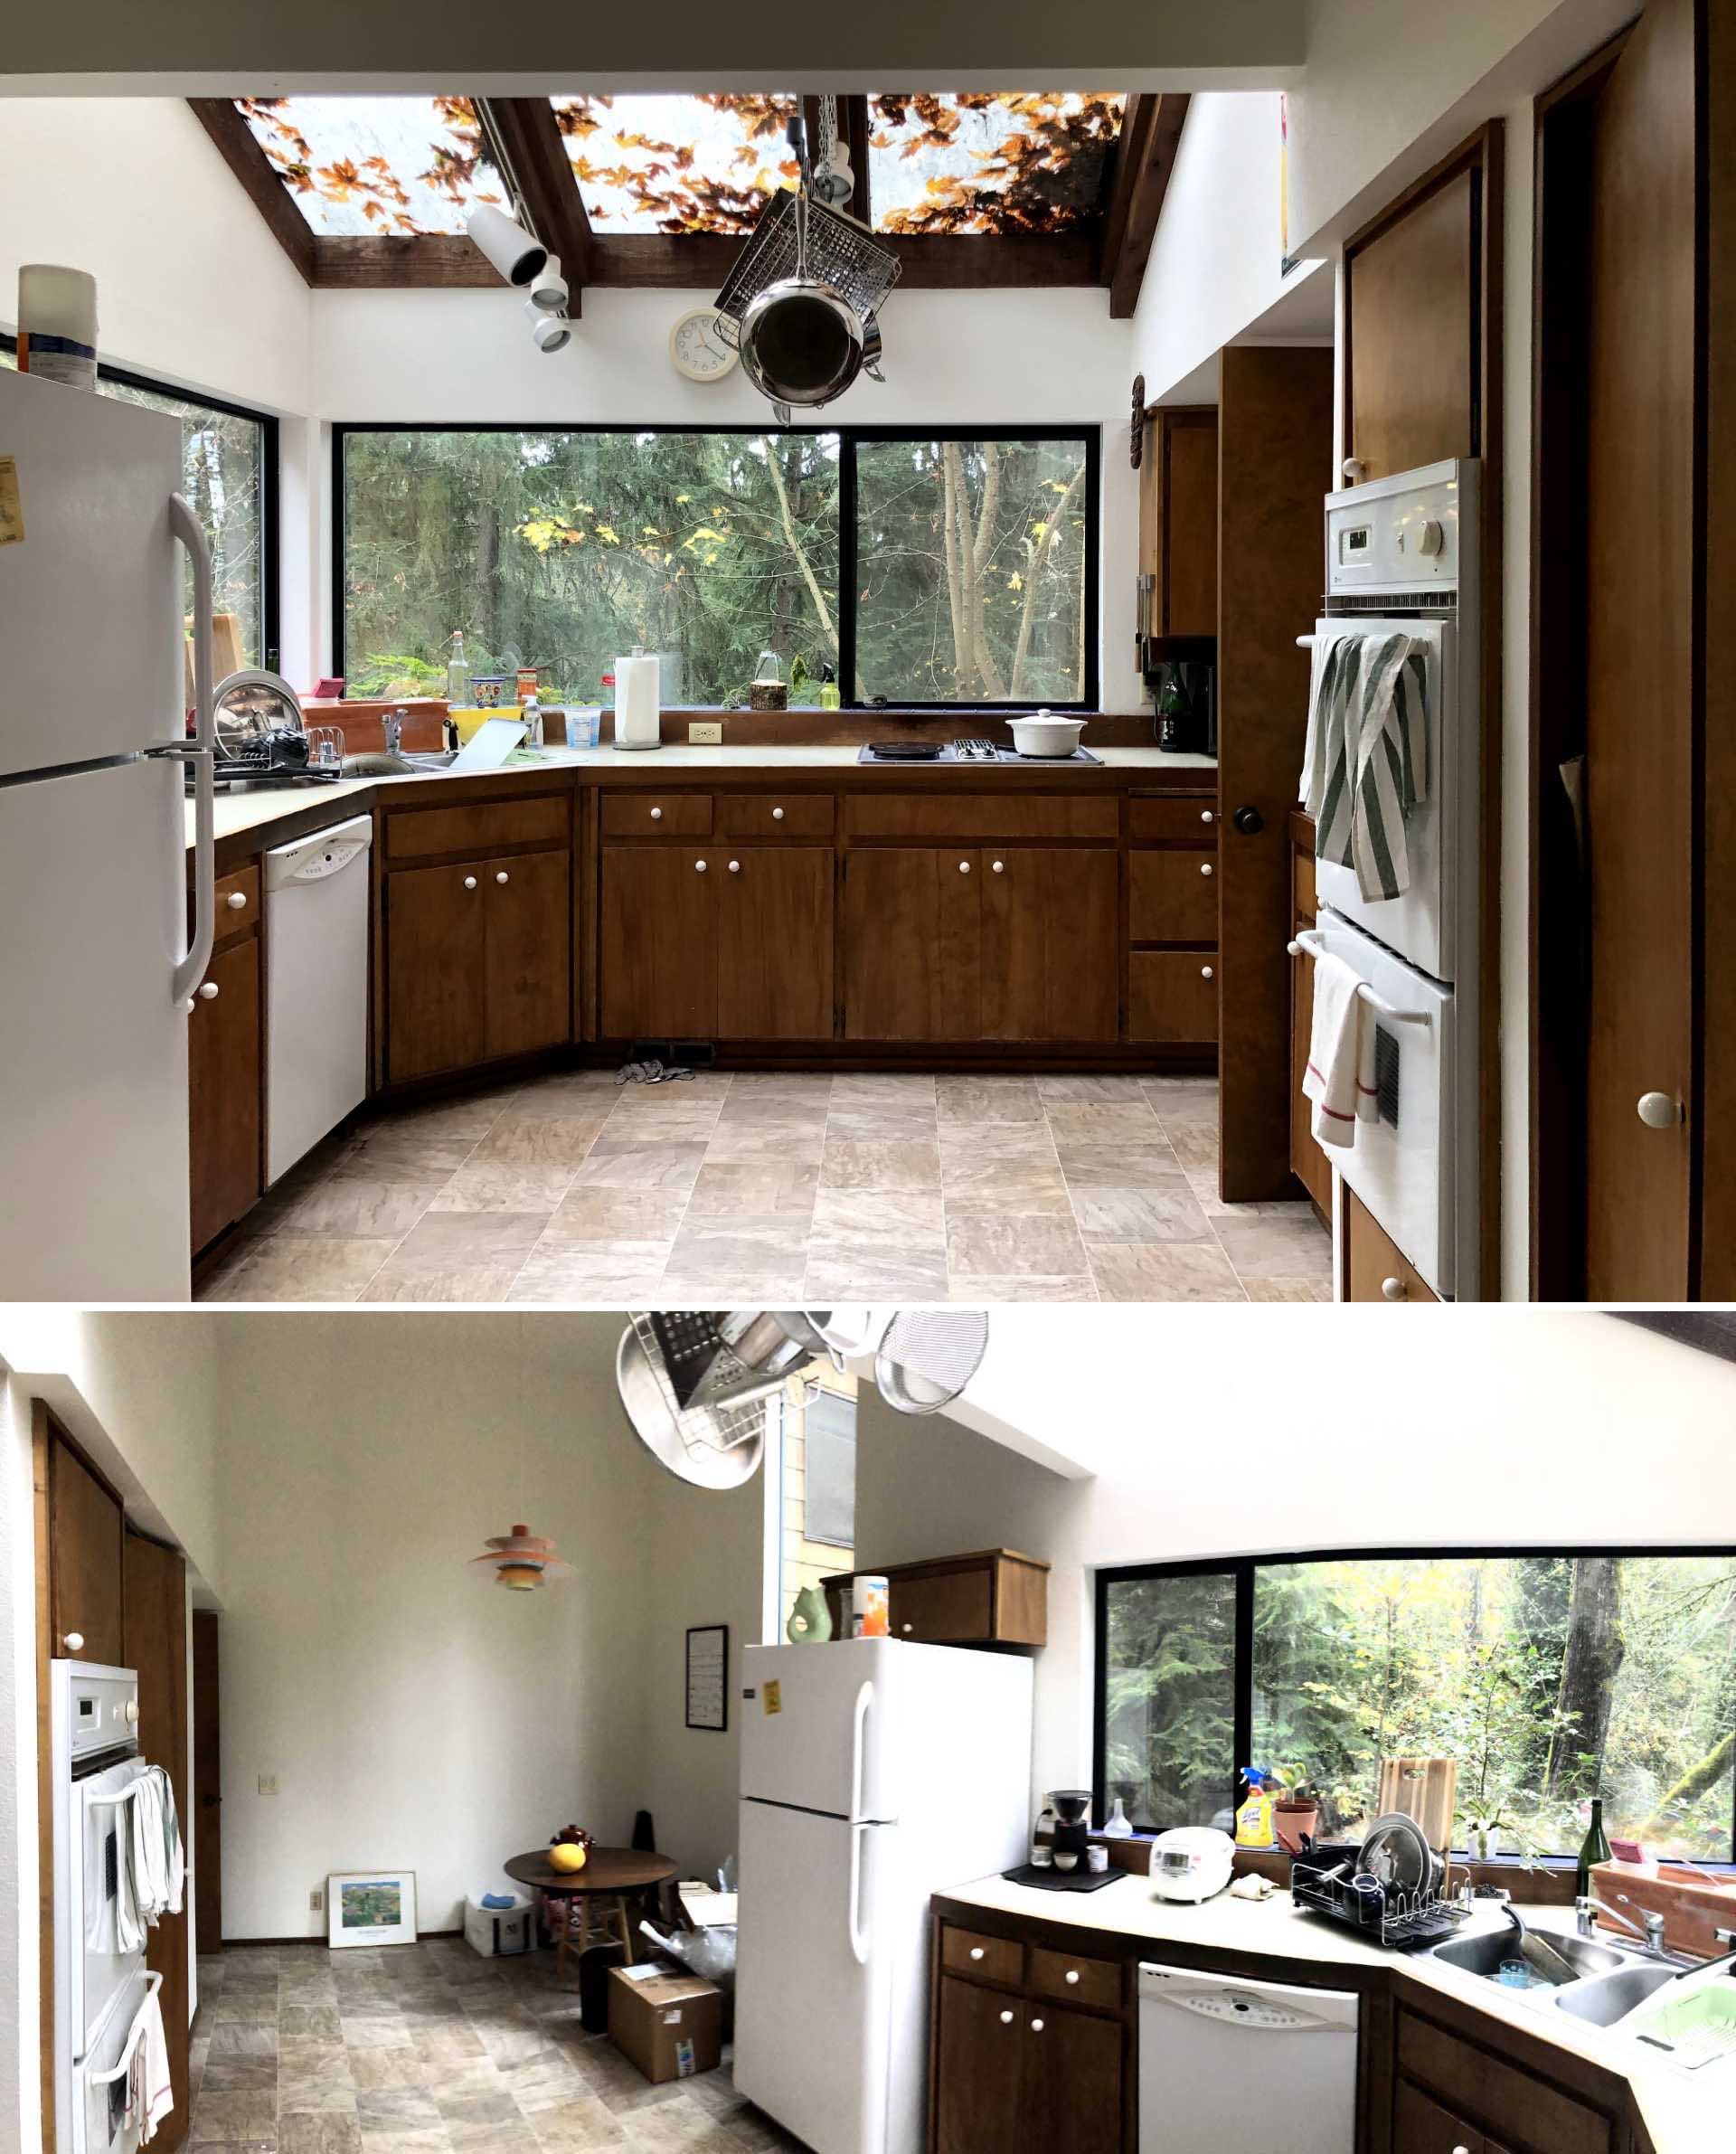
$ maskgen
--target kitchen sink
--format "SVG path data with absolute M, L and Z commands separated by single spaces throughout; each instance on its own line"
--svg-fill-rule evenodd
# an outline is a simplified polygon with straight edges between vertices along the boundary
M 1453 1940 L 1434 1948 L 1429 1956 L 1447 1964 L 1493 1980 L 1499 1979 L 1498 1970 L 1503 1962 L 1519 1956 L 1519 1941 L 1512 1928 L 1505 1923 L 1500 1929 Z M 1559 1952 L 1580 1978 L 1607 1976 L 1625 1968 L 1628 1956 L 1618 1948 L 1569 1934 L 1541 1931 L 1537 1933 Z M 1534 1982 L 1547 1986 L 1549 1979 L 1533 1970 Z
M 1677 1976 L 1678 1969 L 1655 1963 L 1631 1963 L 1613 1971 L 1560 1989 L 1553 2001 L 1561 2009 L 1592 2024 L 1606 2027 L 1615 2025 Z

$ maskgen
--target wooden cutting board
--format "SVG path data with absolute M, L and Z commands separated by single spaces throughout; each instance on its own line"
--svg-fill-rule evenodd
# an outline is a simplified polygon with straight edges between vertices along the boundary
M 1449 1757 L 1385 1757 L 1381 1762 L 1377 1807 L 1378 1813 L 1400 1812 L 1416 1820 L 1430 1847 L 1444 1852 L 1450 1847 L 1456 1808 L 1457 1761 Z
M 239 617 L 231 613 L 216 613 L 212 620 L 212 689 L 233 673 L 246 669 L 246 660 L 242 646 Z M 190 615 L 186 618 L 185 673 L 186 700 L 190 709 L 193 701 L 193 620 Z

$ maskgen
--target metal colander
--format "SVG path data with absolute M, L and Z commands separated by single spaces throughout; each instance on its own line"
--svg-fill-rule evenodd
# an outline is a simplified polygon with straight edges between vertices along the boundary
M 756 1471 L 762 1455 L 769 1395 L 781 1387 L 781 1377 L 753 1383 L 728 1403 L 683 1406 L 672 1379 L 656 1318 L 647 1312 L 629 1312 L 629 1327 L 622 1335 L 617 1356 L 617 1390 L 637 1432 L 663 1466 L 679 1479 L 717 1490 L 740 1486 Z
M 836 291 L 864 324 L 875 316 L 901 271 L 898 259 L 854 222 L 810 199 L 807 205 L 805 250 L 798 250 L 797 194 L 784 189 L 769 204 L 714 303 L 724 319 L 719 332 L 731 344 L 738 342 L 740 324 L 751 300 L 772 285 L 796 279 L 799 273 Z
M 900 1412 L 916 1415 L 939 1412 L 958 1399 L 981 1365 L 989 1336 L 986 1311 L 959 1308 L 902 1310 L 894 1317 L 882 1336 L 874 1359 L 875 1382 L 883 1398 Z

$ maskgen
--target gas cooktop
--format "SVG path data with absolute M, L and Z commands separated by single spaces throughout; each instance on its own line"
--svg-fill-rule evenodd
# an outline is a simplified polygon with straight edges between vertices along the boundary
M 858 763 L 906 764 L 915 767 L 951 766 L 978 763 L 1049 763 L 1100 764 L 1102 759 L 1081 748 L 1061 757 L 1035 757 L 1021 755 L 1016 750 L 983 737 L 962 737 L 941 744 L 930 742 L 891 742 L 865 743 L 859 751 Z

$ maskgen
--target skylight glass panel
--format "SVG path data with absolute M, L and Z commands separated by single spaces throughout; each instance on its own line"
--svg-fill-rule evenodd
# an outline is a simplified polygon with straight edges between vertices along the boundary
M 313 230 L 323 236 L 462 234 L 469 211 L 480 201 L 505 206 L 495 168 L 481 161 L 481 139 L 475 109 L 467 98 L 297 98 L 236 99 L 237 108 Z
M 873 95 L 869 99 L 870 192 L 875 230 L 897 234 L 1054 232 L 1073 229 L 1095 217 L 1099 208 L 1106 164 L 1119 133 L 1125 101 L 1122 93 L 982 92 Z
M 772 193 L 797 181 L 797 174 L 784 132 L 797 106 L 794 94 L 744 94 L 589 96 L 552 99 L 552 103 L 588 216 L 599 235 L 693 232 L 747 233 Z

